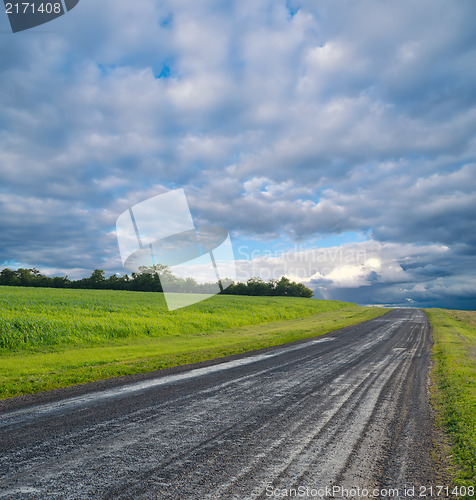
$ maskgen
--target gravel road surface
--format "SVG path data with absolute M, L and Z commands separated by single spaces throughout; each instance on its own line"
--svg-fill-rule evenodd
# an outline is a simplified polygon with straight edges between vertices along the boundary
M 431 455 L 431 426 L 428 401 L 428 377 L 431 348 L 431 332 L 425 312 L 413 309 L 398 309 L 376 319 L 301 343 L 268 350 L 248 357 L 70 397 L 15 409 L 14 402 L 0 410 L 0 498 L 28 498 L 211 499 L 280 498 L 301 492 L 309 498 L 318 498 L 318 493 L 335 498 L 346 497 L 345 491 L 331 488 L 366 488 L 370 497 L 386 496 L 385 489 L 399 489 L 399 497 L 404 498 L 404 488 L 432 484 L 434 479 Z

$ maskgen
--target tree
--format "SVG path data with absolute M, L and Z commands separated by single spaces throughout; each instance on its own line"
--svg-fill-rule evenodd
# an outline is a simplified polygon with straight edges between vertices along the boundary
M 253 277 L 255 278 L 249 278 L 246 284 L 249 295 L 256 296 L 263 296 L 270 295 L 270 287 L 260 278 Z
M 179 278 L 174 275 L 168 266 L 160 265 L 146 267 L 140 267 L 138 273 L 132 273 L 131 278 L 127 274 L 119 278 L 115 273 L 106 279 L 104 271 L 96 268 L 89 277 L 74 281 L 69 280 L 67 276 L 53 278 L 43 275 L 36 269 L 25 269 L 21 268 L 15 271 L 8 268 L 3 269 L 0 273 L 0 285 L 7 286 L 29 286 L 62 288 L 97 289 L 108 289 L 153 292 L 162 292 L 165 285 L 168 291 L 187 293 L 215 293 L 217 289 L 216 282 L 210 283 L 199 283 L 193 278 Z M 301 283 L 291 282 L 287 277 L 282 277 L 278 280 L 271 279 L 266 282 L 258 277 L 252 277 L 245 283 L 233 281 L 229 279 L 222 280 L 223 291 L 221 293 L 231 295 L 274 296 L 312 297 L 314 292 Z
M 105 288 L 107 282 L 104 276 L 104 271 L 99 269 L 94 270 L 89 278 L 84 278 L 80 280 L 71 283 L 71 288 L 92 289 L 98 289 Z
M 67 276 L 63 276 L 65 277 L 59 277 L 47 278 L 48 281 L 45 282 L 47 287 L 48 286 L 49 286 L 53 288 L 67 288 L 70 284 L 71 283 Z
M 0 276 L 0 285 L 7 286 L 18 286 L 20 282 L 14 271 L 8 268 L 6 268 L 1 271 Z

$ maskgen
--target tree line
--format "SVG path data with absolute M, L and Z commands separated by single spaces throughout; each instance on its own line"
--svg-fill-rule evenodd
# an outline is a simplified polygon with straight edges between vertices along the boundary
M 192 278 L 181 278 L 174 276 L 168 267 L 159 265 L 152 268 L 141 267 L 138 273 L 127 274 L 120 276 L 114 274 L 106 278 L 104 271 L 99 269 L 94 270 L 91 276 L 77 280 L 70 280 L 67 276 L 61 277 L 47 277 L 35 268 L 13 270 L 6 268 L 0 272 L 0 286 L 46 287 L 53 288 L 90 289 L 121 290 L 151 292 L 163 292 L 162 284 L 167 283 L 167 291 L 182 293 L 216 293 L 216 283 L 199 283 Z M 309 298 L 313 296 L 313 291 L 302 284 L 290 281 L 287 277 L 282 277 L 278 280 L 272 279 L 266 281 L 255 277 L 249 279 L 245 282 L 235 282 L 231 280 L 222 280 L 222 294 L 231 295 L 266 296 L 281 296 L 304 297 Z

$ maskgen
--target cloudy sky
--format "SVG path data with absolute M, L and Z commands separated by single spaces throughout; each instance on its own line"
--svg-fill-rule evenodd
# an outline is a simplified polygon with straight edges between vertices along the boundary
M 5 13 L 0 18 L 0 267 L 35 267 L 50 275 L 63 274 L 77 279 L 100 267 L 108 274 L 123 271 L 115 230 L 117 216 L 134 204 L 171 189 L 184 188 L 196 223 L 220 225 L 230 231 L 241 280 L 256 274 L 266 279 L 285 274 L 314 288 L 317 297 L 347 300 L 358 303 L 476 308 L 476 3 L 472 0 L 358 0 L 139 0 L 81 0 L 75 9 L 60 18 L 32 30 L 12 34 Z

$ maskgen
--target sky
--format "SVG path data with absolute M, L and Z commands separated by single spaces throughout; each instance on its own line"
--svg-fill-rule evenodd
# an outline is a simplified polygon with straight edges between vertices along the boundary
M 476 309 L 476 3 L 472 0 L 401 0 L 392 2 L 380 0 L 139 0 L 83 0 L 69 13 L 37 28 L 13 34 L 4 13 L 0 17 L 0 268 L 34 267 L 49 275 L 68 275 L 72 280 L 89 275 L 98 267 L 108 274 L 124 273 L 115 230 L 117 217 L 132 205 L 169 190 L 183 188 L 196 224 L 221 226 L 229 232 L 235 253 L 238 279 L 288 277 L 312 287 L 317 298 L 344 300 L 363 304 Z

